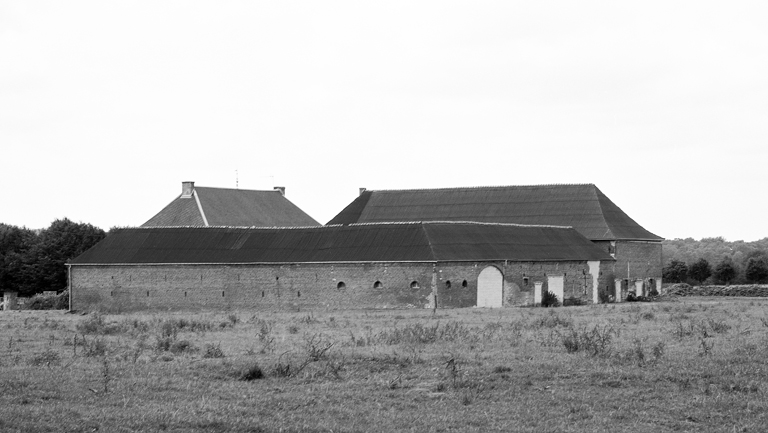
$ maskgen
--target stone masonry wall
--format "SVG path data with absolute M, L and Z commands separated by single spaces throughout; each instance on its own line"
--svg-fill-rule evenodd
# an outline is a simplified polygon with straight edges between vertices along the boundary
M 642 280 L 643 284 L 643 294 L 647 295 L 651 287 L 659 288 L 662 275 L 663 262 L 662 257 L 662 242 L 632 241 L 615 241 L 614 248 L 616 261 L 601 267 L 602 273 L 600 285 L 602 291 L 607 287 L 610 294 L 614 293 L 615 280 L 622 280 L 622 296 L 626 297 L 627 293 L 635 287 L 635 281 Z M 608 248 L 609 241 L 594 242 L 599 246 Z
M 588 302 L 592 299 L 592 280 L 587 263 L 580 261 L 556 262 L 501 262 L 475 263 L 386 263 L 318 264 L 170 265 L 71 266 L 72 309 L 112 311 L 230 309 L 277 310 L 389 308 L 427 308 L 433 305 L 433 286 L 439 308 L 471 307 L 476 305 L 477 277 L 486 266 L 495 266 L 503 273 L 503 305 L 508 306 L 533 304 L 534 282 L 544 282 L 543 290 L 547 291 L 547 275 L 564 275 L 564 294 L 581 298 Z

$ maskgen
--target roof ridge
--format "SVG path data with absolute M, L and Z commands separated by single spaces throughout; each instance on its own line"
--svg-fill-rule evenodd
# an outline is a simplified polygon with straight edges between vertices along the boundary
M 541 187 L 564 186 L 595 186 L 595 183 L 554 183 L 550 184 L 540 184 L 518 185 L 494 185 L 476 186 L 454 187 L 432 188 L 395 189 L 382 189 L 376 190 L 367 188 L 365 192 L 395 192 L 418 191 L 435 191 L 437 190 L 442 191 L 459 190 L 482 189 L 495 189 L 500 188 L 523 187 Z
M 241 226 L 219 225 L 197 226 L 192 225 L 176 226 L 153 226 L 121 227 L 117 229 L 224 229 L 228 228 L 237 229 L 271 229 L 278 230 L 313 229 L 320 229 L 342 227 L 387 226 L 410 225 L 435 225 L 440 224 L 463 225 L 502 226 L 529 228 L 549 228 L 572 229 L 572 226 L 560 225 L 527 224 L 509 223 L 482 222 L 474 221 L 444 221 L 436 220 L 434 221 L 403 221 L 381 222 L 372 222 L 345 224 L 335 224 L 315 226 Z
M 195 186 L 195 189 L 204 188 L 204 189 L 223 190 L 233 191 L 250 192 L 275 192 L 279 193 L 279 191 L 274 189 L 270 190 L 269 189 L 265 190 L 258 189 L 251 189 L 229 188 L 213 187 L 199 186 Z
M 527 227 L 554 228 L 573 228 L 573 226 L 563 225 L 526 224 L 512 223 L 483 222 L 479 221 L 468 221 L 446 220 L 427 220 L 423 221 L 403 221 L 381 222 L 375 222 L 355 223 L 347 224 L 350 226 L 381 225 L 393 225 L 416 224 L 454 224 L 477 225 L 504 226 Z

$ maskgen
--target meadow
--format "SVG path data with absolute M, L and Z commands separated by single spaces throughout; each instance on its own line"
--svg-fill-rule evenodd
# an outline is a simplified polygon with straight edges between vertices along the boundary
M 768 426 L 768 300 L 741 298 L 677 298 L 660 302 L 545 308 L 355 311 L 144 313 L 116 315 L 83 315 L 54 311 L 0 311 L 0 432 L 109 432 L 154 431 L 188 432 L 507 431 L 556 432 L 765 431 Z

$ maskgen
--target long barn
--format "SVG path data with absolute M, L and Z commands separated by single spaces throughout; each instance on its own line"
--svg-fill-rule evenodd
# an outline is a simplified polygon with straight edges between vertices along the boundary
M 561 299 L 575 298 L 588 302 L 597 302 L 599 289 L 610 285 L 616 259 L 571 227 L 469 222 L 433 222 L 372 223 L 293 228 L 193 227 L 153 227 L 117 229 L 101 242 L 68 264 L 72 309 L 112 311 L 191 309 L 297 309 L 497 307 L 534 304 L 541 301 L 542 292 L 551 291 Z
M 361 187 L 359 196 L 327 224 L 345 224 L 408 221 L 470 221 L 494 223 L 540 224 L 572 227 L 617 260 L 601 289 L 622 298 L 631 291 L 639 295 L 661 289 L 662 267 L 662 238 L 645 229 L 628 215 L 593 184 L 550 185 L 530 185 L 398 190 L 367 190 Z

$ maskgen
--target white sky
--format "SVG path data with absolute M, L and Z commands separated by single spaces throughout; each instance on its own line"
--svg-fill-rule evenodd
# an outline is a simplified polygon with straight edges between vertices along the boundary
M 736 1 L 577 1 L 423 1 L 270 1 L 165 1 L 0 1 L 0 222 L 39 229 L 62 217 L 103 227 L 141 225 L 181 193 L 181 181 L 192 180 L 199 186 L 234 187 L 237 169 L 240 189 L 287 187 L 287 197 L 323 224 L 358 195 L 358 188 L 385 189 L 592 182 L 642 226 L 665 238 L 723 236 L 729 240 L 766 238 L 768 137 L 768 3 Z

